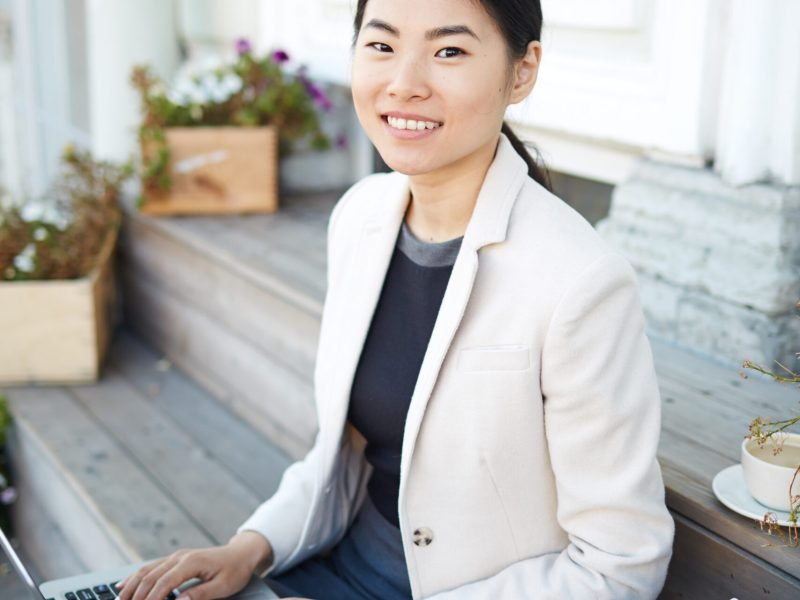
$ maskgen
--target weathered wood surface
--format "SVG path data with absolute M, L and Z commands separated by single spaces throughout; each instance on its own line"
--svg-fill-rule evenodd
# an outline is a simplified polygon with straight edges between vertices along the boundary
M 122 445 L 108 433 L 69 392 L 59 388 L 11 389 L 9 396 L 20 441 L 21 460 L 17 463 L 31 479 L 31 488 L 50 513 L 64 516 L 58 521 L 84 564 L 99 568 L 110 567 L 168 553 L 182 546 L 207 546 L 213 542 L 175 502 L 168 490 L 164 489 Z M 80 539 L 90 543 L 76 544 Z M 38 456 L 23 454 L 36 452 Z
M 319 313 L 316 306 L 311 310 L 296 303 L 281 292 L 276 292 L 271 278 L 261 276 L 259 272 L 233 270 L 220 260 L 212 244 L 200 252 L 146 222 L 134 219 L 125 226 L 121 265 L 123 271 L 130 271 L 130 277 L 136 280 L 142 279 L 186 303 L 200 307 L 219 323 L 297 373 L 301 377 L 308 378 L 313 370 L 319 327 Z M 219 237 L 210 236 L 214 245 L 220 242 Z
M 281 212 L 275 215 L 230 216 L 223 218 L 188 217 L 155 219 L 136 213 L 128 202 L 121 246 L 121 276 L 126 320 L 141 336 L 296 459 L 307 453 L 316 432 L 312 380 L 325 282 L 326 221 L 338 194 L 317 194 L 302 198 L 286 198 Z
M 122 278 L 128 305 L 125 312 L 127 321 L 140 332 L 147 342 L 167 355 L 174 363 L 274 442 L 296 457 L 303 456 L 312 443 L 317 427 L 311 378 L 301 378 L 282 364 L 273 360 L 256 346 L 234 333 L 196 305 L 180 300 L 127 269 Z
M 179 423 L 181 429 L 209 452 L 227 469 L 234 474 L 262 499 L 271 496 L 277 488 L 284 470 L 291 462 L 290 458 L 251 427 L 244 426 L 240 417 L 229 410 L 161 358 L 156 361 L 156 356 L 135 337 L 122 330 L 115 341 L 114 351 L 110 358 L 110 367 L 123 377 L 143 395 L 149 397 L 155 405 L 175 422 Z
M 265 287 L 271 287 L 276 294 L 283 294 L 287 300 L 316 314 L 320 314 L 325 292 L 325 278 L 324 273 L 327 218 L 338 197 L 339 193 L 321 193 L 308 196 L 282 198 L 283 205 L 279 213 L 272 215 L 250 215 L 246 216 L 151 218 L 137 213 L 130 198 L 124 202 L 127 220 L 151 227 L 201 253 L 212 255 L 226 269 L 259 279 Z
M 116 300 L 113 273 L 113 253 L 118 235 L 114 232 L 106 238 L 93 271 L 85 277 L 71 280 L 0 282 L 0 331 L 2 335 L 0 346 L 0 384 L 51 383 L 75 383 L 95 381 L 106 352 L 115 314 L 114 305 Z
M 165 137 L 170 153 L 168 172 L 172 185 L 169 191 L 146 193 L 142 211 L 154 215 L 192 214 L 215 214 L 261 212 L 275 212 L 278 207 L 278 134 L 275 126 L 247 127 L 170 127 L 165 129 Z M 156 143 L 148 142 L 142 148 L 144 156 L 153 157 L 158 150 Z
M 798 584 L 797 580 L 766 562 L 750 555 L 725 539 L 710 532 L 705 528 L 673 512 L 676 523 L 676 532 L 674 546 L 674 557 L 670 565 L 670 577 L 659 599 L 666 600 L 680 599 L 684 600 L 729 599 L 751 600 L 757 598 L 768 598 L 772 600 L 790 600 L 798 598 Z
M 800 598 L 800 549 L 780 546 L 778 538 L 766 536 L 756 521 L 736 514 L 721 504 L 714 495 L 711 486 L 714 476 L 723 469 L 739 462 L 740 445 L 747 432 L 747 425 L 756 416 L 783 416 L 798 408 L 800 390 L 752 377 L 743 380 L 738 371 L 656 341 L 653 345 L 663 402 L 662 423 L 659 457 L 667 490 L 667 502 L 673 512 L 682 518 L 683 531 L 675 541 L 675 571 L 671 568 L 666 590 L 678 598 L 723 597 L 715 595 L 699 596 L 695 593 L 706 585 L 710 591 L 717 589 L 719 569 L 723 567 L 741 575 L 733 588 L 740 598 L 760 597 L 759 577 L 763 576 L 766 589 L 776 569 L 783 579 L 777 590 L 790 586 L 791 594 L 773 592 L 769 598 Z M 690 534 L 686 528 L 688 521 L 694 525 Z
M 15 387 L 2 390 L 8 395 L 15 419 L 12 462 L 18 475 L 21 497 L 15 508 L 17 525 L 24 528 L 26 546 L 47 578 L 71 575 L 83 568 L 99 569 L 164 555 L 180 547 L 206 546 L 227 541 L 253 509 L 276 490 L 281 474 L 291 460 L 176 369 L 166 367 L 162 357 L 148 349 L 123 329 L 114 338 L 105 375 L 97 384 L 71 387 Z M 39 521 L 38 531 L 28 531 L 28 523 Z

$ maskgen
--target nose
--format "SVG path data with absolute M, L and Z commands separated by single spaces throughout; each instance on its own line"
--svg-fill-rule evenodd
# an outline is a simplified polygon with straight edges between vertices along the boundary
M 429 97 L 431 92 L 428 83 L 428 75 L 424 65 L 416 58 L 410 57 L 404 60 L 397 61 L 391 74 L 386 90 L 387 94 L 391 97 L 400 100 L 404 100 L 423 99 Z

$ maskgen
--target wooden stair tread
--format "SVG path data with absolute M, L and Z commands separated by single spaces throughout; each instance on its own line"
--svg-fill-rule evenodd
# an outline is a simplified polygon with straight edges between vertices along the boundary
M 281 198 L 281 210 L 274 214 L 216 216 L 148 217 L 140 214 L 132 207 L 132 199 L 125 200 L 126 216 L 175 238 L 212 257 L 230 269 L 240 272 L 242 276 L 258 279 L 260 283 L 319 316 L 325 293 L 326 238 L 328 217 L 341 192 L 331 192 Z
M 124 329 L 116 332 L 103 378 L 94 385 L 63 387 L 18 387 L 6 389 L 15 420 L 14 460 L 19 472 L 21 496 L 17 511 L 27 506 L 24 494 L 34 494 L 75 551 L 76 559 L 72 564 L 95 569 L 165 555 L 180 547 L 194 547 L 226 542 L 245 518 L 276 489 L 282 471 L 290 459 L 176 369 L 158 370 L 162 360 Z M 48 577 L 73 574 L 48 572 L 39 566 Z

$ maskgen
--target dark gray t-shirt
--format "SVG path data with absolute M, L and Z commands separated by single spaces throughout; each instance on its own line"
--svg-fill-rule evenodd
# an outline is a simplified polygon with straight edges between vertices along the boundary
M 399 488 L 401 451 L 406 415 L 422 362 L 447 284 L 462 241 L 462 237 L 439 243 L 429 243 L 416 239 L 404 222 L 401 228 L 354 378 L 351 394 L 348 418 L 367 440 L 365 455 L 373 470 L 368 486 L 368 494 L 378 510 L 390 523 L 399 526 L 397 505 Z

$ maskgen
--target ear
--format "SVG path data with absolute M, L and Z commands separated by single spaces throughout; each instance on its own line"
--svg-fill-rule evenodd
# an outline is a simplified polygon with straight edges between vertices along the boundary
M 542 46 L 540 41 L 531 41 L 528 46 L 526 55 L 515 64 L 515 76 L 510 98 L 510 103 L 515 104 L 520 102 L 526 98 L 531 92 L 536 82 L 542 55 Z

